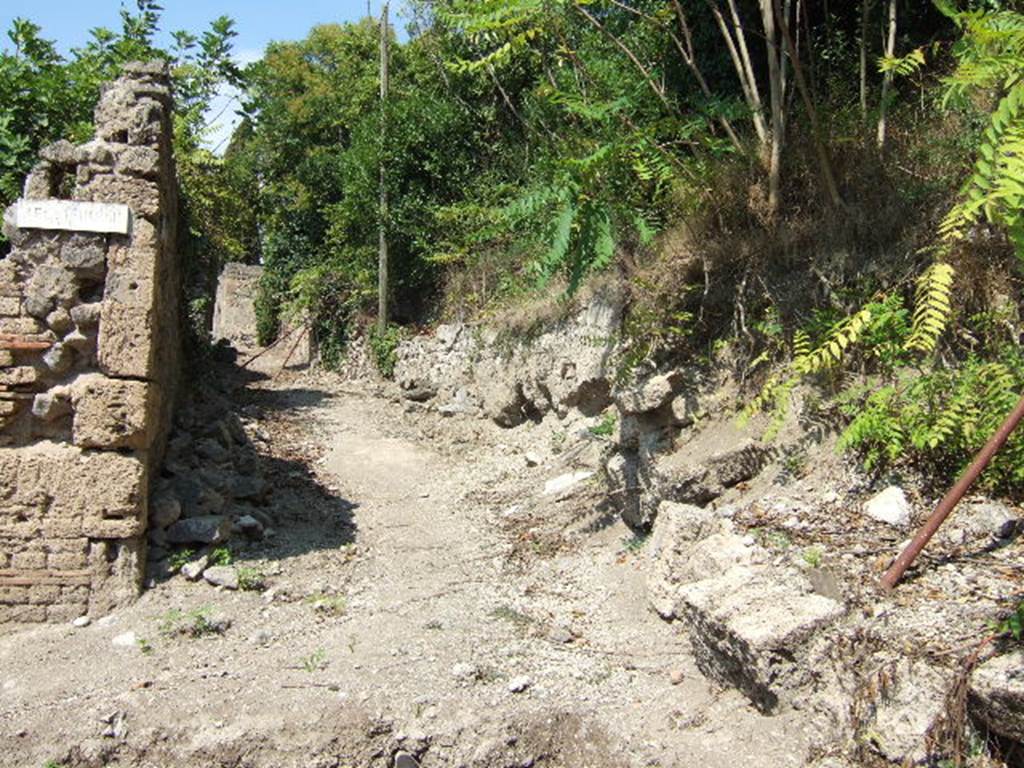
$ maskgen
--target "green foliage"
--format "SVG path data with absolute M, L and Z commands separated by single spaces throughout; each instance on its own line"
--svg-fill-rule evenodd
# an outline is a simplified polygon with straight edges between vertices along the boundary
M 266 586 L 266 576 L 263 571 L 255 567 L 249 566 L 241 566 L 237 570 L 239 589 L 246 591 L 262 591 Z
M 233 556 L 229 547 L 225 546 L 221 546 L 212 550 L 209 555 L 209 561 L 210 565 L 225 566 L 231 565 L 233 561 Z
M 961 190 L 961 199 L 943 220 L 940 231 L 947 243 L 955 243 L 966 238 L 971 228 L 981 220 L 1005 227 L 1016 248 L 1018 257 L 1024 259 L 1024 117 L 1024 15 L 1011 11 L 957 11 L 945 6 L 944 10 L 963 30 L 963 37 L 956 47 L 957 69 L 948 79 L 947 101 L 960 101 L 984 93 L 995 93 L 998 100 L 989 117 L 989 124 L 978 147 L 974 169 Z
M 1024 602 L 1019 602 L 1016 607 L 1004 617 L 997 621 L 991 622 L 990 629 L 994 635 L 1008 637 L 1019 643 L 1024 641 Z
M 176 573 L 180 571 L 183 566 L 193 559 L 196 553 L 194 549 L 183 549 L 172 553 L 168 558 L 168 566 L 171 573 Z
M 1024 391 L 1024 355 L 1017 348 L 1007 346 L 997 360 L 988 361 L 973 356 L 957 368 L 936 368 L 922 374 L 904 372 L 896 382 L 873 391 L 864 398 L 856 389 L 840 400 L 840 408 L 851 420 L 839 439 L 839 448 L 855 450 L 862 454 L 869 469 L 900 463 L 911 463 L 948 474 L 961 471 L 1003 421 Z M 1015 435 L 992 461 L 981 480 L 989 487 L 1013 486 L 1024 480 L 1024 441 Z
M 375 325 L 369 330 L 368 340 L 373 359 L 381 375 L 387 378 L 392 378 L 397 360 L 397 348 L 403 337 L 403 332 L 400 326 L 390 324 L 382 333 Z
M 936 262 L 923 272 L 918 280 L 912 331 L 905 345 L 907 349 L 929 354 L 933 351 L 941 334 L 945 331 L 952 314 L 951 294 L 955 275 L 953 268 L 942 262 Z
M 321 648 L 317 649 L 301 659 L 300 664 L 301 668 L 308 673 L 312 674 L 324 670 L 328 665 L 327 655 L 325 649 Z
M 202 606 L 187 612 L 175 608 L 169 610 L 159 618 L 158 627 L 160 634 L 166 637 L 185 636 L 193 639 L 211 635 L 222 634 L 225 630 L 225 624 L 211 619 L 212 609 L 206 606 Z
M 590 427 L 588 431 L 594 436 L 599 437 L 609 437 L 614 434 L 617 423 L 617 416 L 615 410 L 608 410 L 602 417 L 601 421 L 597 425 Z
M 818 568 L 821 566 L 823 558 L 823 551 L 818 547 L 808 547 L 802 551 L 802 558 L 807 565 L 812 568 Z
M 889 56 L 884 56 L 879 59 L 878 66 L 880 72 L 885 73 L 892 73 L 899 76 L 908 76 L 917 73 L 924 65 L 926 60 L 923 48 L 918 48 L 913 50 L 903 57 Z

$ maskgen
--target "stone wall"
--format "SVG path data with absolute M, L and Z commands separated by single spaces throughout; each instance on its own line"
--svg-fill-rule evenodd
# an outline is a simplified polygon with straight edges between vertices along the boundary
M 213 341 L 226 340 L 238 349 L 252 349 L 258 346 L 255 304 L 259 281 L 262 275 L 262 267 L 235 263 L 229 263 L 224 266 L 218 281 L 212 328 Z
M 600 413 L 610 404 L 614 370 L 613 360 L 622 322 L 622 298 L 612 292 L 593 295 L 558 320 L 538 324 L 534 333 L 500 332 L 488 327 L 457 324 L 438 326 L 432 335 L 417 336 L 398 345 L 395 378 L 406 400 L 425 409 L 435 409 L 443 415 L 482 415 L 507 428 L 529 421 L 538 421 L 551 411 L 563 418 L 573 409 L 589 417 Z
M 238 263 L 229 263 L 224 266 L 218 280 L 212 326 L 212 338 L 215 343 L 226 343 L 242 352 L 261 351 L 258 367 L 268 370 L 276 370 L 286 365 L 291 368 L 309 366 L 315 357 L 315 346 L 306 326 L 299 326 L 283 322 L 277 342 L 272 349 L 262 351 L 258 342 L 255 304 L 263 271 L 263 266 Z
M 0 624 L 64 620 L 88 613 L 96 615 L 135 597 L 142 582 L 149 482 L 162 457 L 180 365 L 179 301 L 180 277 L 176 245 L 177 191 L 171 145 L 171 103 L 167 68 L 163 63 L 128 64 L 121 78 L 104 89 L 95 112 L 96 139 L 77 147 L 63 141 L 46 148 L 25 184 L 24 197 L 4 214 L 4 231 L 13 249 L 0 263 Z M 107 204 L 128 216 L 127 234 L 71 230 L 76 219 L 28 222 L 33 201 L 62 200 Z M 107 210 L 92 206 L 48 203 L 52 212 Z

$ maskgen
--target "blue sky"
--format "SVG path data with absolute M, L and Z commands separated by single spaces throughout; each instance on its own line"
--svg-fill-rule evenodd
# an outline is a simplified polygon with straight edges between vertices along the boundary
M 161 27 L 163 31 L 182 29 L 201 32 L 216 16 L 227 15 L 233 18 L 238 35 L 235 39 L 235 55 L 241 63 L 257 60 L 269 41 L 301 39 L 316 23 L 354 21 L 366 15 L 368 0 L 294 0 L 288 3 L 277 0 L 164 0 Z M 42 27 L 42 36 L 55 42 L 62 53 L 88 42 L 90 29 L 101 26 L 119 29 L 121 0 L 0 0 L 0 28 L 4 33 L 0 48 L 8 48 L 6 33 L 15 17 L 27 18 Z M 212 148 L 222 148 L 236 120 L 232 110 L 234 94 L 225 93 L 210 112 L 223 115 L 206 141 Z M 391 1 L 392 20 L 403 39 L 406 21 L 399 2 Z M 379 14 L 383 0 L 369 0 L 370 11 L 375 15 Z M 127 0 L 128 8 L 135 9 L 135 0 Z
M 202 29 L 215 17 L 224 14 L 234 18 L 239 35 L 235 47 L 244 58 L 254 57 L 272 40 L 288 40 L 302 38 L 315 23 L 356 20 L 366 15 L 368 0 L 298 0 L 290 3 L 279 0 L 163 0 L 163 30 L 186 29 L 193 31 Z M 1 0 L 0 5 L 0 27 L 6 33 L 15 17 L 27 18 L 41 26 L 45 37 L 55 40 L 63 52 L 86 42 L 90 28 L 102 26 L 118 29 L 120 22 L 119 13 L 122 3 L 118 0 Z M 396 27 L 405 28 L 399 3 L 392 1 L 392 9 L 399 7 Z M 380 13 L 381 0 L 370 0 L 369 5 L 374 16 Z M 134 0 L 129 0 L 128 5 L 134 10 Z

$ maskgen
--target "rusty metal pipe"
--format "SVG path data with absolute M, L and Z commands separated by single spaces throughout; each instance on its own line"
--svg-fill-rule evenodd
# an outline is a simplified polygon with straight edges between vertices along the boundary
M 926 523 L 891 565 L 882 578 L 881 585 L 887 590 L 892 590 L 900 580 L 904 574 L 971 486 L 984 470 L 995 455 L 1003 446 L 1024 416 L 1024 397 L 1022 397 L 1012 411 L 978 454 L 972 463 L 956 483 L 941 500 Z

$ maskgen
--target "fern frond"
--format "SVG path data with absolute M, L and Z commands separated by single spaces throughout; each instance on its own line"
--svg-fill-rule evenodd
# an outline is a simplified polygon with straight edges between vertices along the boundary
M 881 73 L 892 73 L 899 76 L 907 76 L 913 74 L 921 69 L 924 65 L 926 60 L 923 48 L 919 47 L 902 57 L 892 56 L 883 56 L 878 59 L 878 68 Z
M 796 372 L 803 375 L 816 374 L 835 367 L 842 363 L 849 347 L 859 340 L 871 318 L 870 309 L 864 308 L 837 324 L 822 343 L 808 354 L 794 360 L 793 367 Z
M 929 353 L 935 349 L 938 339 L 946 328 L 952 315 L 951 295 L 955 272 L 951 266 L 943 262 L 935 262 L 918 279 L 915 300 L 915 308 L 911 335 L 905 345 L 905 349 Z

